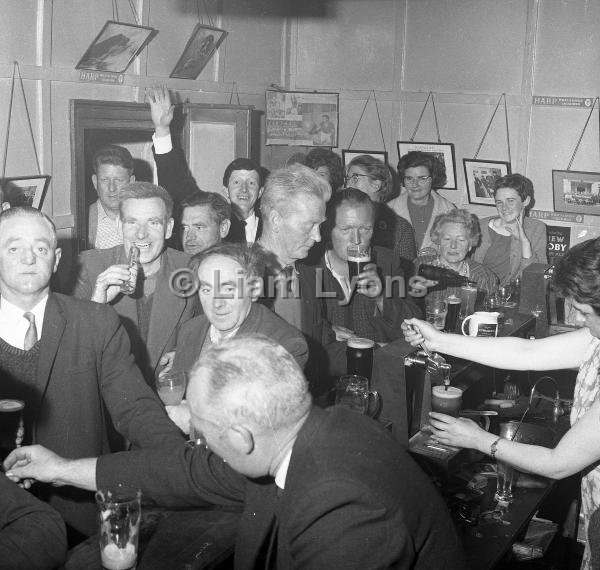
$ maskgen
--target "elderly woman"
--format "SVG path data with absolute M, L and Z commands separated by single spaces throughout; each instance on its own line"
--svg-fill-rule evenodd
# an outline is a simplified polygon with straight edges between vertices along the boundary
M 326 307 L 328 320 L 333 326 L 339 340 L 354 336 L 369 338 L 377 342 L 389 342 L 402 336 L 401 325 L 404 319 L 422 314 L 412 299 L 406 296 L 406 287 L 399 262 L 391 250 L 380 246 L 371 246 L 371 261 L 359 275 L 354 283 L 350 281 L 347 251 L 349 245 L 360 244 L 370 248 L 373 234 L 376 206 L 366 194 L 355 188 L 347 188 L 335 194 L 328 204 L 326 221 L 323 230 L 326 251 L 320 263 L 322 279 L 322 290 L 330 295 L 324 295 L 323 301 Z
M 409 277 L 413 270 L 413 261 L 416 256 L 415 234 L 412 227 L 406 219 L 394 213 L 386 203 L 391 197 L 394 191 L 394 183 L 391 170 L 384 162 L 370 155 L 360 155 L 353 158 L 348 166 L 345 181 L 346 186 L 356 188 L 366 194 L 376 205 L 376 219 L 373 237 L 373 244 L 391 249 L 400 259 L 405 276 Z
M 533 204 L 534 189 L 531 180 L 520 174 L 512 174 L 499 178 L 494 185 L 494 197 L 499 216 L 482 220 L 482 235 L 481 244 L 474 253 L 473 258 L 493 271 L 498 276 L 501 285 L 508 283 L 521 275 L 524 268 L 533 263 L 547 263 L 546 246 L 546 227 L 544 223 L 526 216 L 527 211 Z
M 398 164 L 398 176 L 402 184 L 403 189 L 398 197 L 389 202 L 389 206 L 399 215 L 407 219 L 413 226 L 418 250 L 429 248 L 433 245 L 430 239 L 431 228 L 434 220 L 439 214 L 447 212 L 455 208 L 455 205 L 438 194 L 434 189 L 442 187 L 446 184 L 447 179 L 444 164 L 432 154 L 416 151 L 412 151 L 402 156 Z
M 328 181 L 331 186 L 333 193 L 342 187 L 344 180 L 344 170 L 340 156 L 328 148 L 315 147 L 306 156 L 304 163 L 306 166 L 314 170 L 321 176 Z
M 406 340 L 414 346 L 424 342 L 428 349 L 475 361 L 492 367 L 519 370 L 547 370 L 579 367 L 571 416 L 571 428 L 554 449 L 519 443 L 498 437 L 483 430 L 470 420 L 432 412 L 429 417 L 434 438 L 446 444 L 476 449 L 521 470 L 560 479 L 585 470 L 581 485 L 583 513 L 586 525 L 591 515 L 600 505 L 600 439 L 597 434 L 600 423 L 600 239 L 587 241 L 572 248 L 556 267 L 553 285 L 558 294 L 570 300 L 576 312 L 576 321 L 582 327 L 575 331 L 536 340 L 513 338 L 482 338 L 440 333 L 427 323 L 412 318 L 402 325 Z M 582 568 L 589 568 L 590 553 L 587 547 Z
M 437 247 L 438 253 L 434 255 L 420 255 L 416 260 L 417 270 L 421 264 L 429 264 L 448 268 L 476 283 L 478 289 L 488 295 L 498 288 L 498 279 L 492 271 L 483 265 L 467 257 L 472 248 L 478 244 L 480 237 L 480 229 L 478 217 L 464 209 L 454 209 L 448 212 L 438 215 L 433 222 L 430 237 L 433 244 Z M 451 295 L 458 295 L 459 287 L 449 287 L 442 290 L 434 289 L 428 294 L 428 298 L 446 298 Z

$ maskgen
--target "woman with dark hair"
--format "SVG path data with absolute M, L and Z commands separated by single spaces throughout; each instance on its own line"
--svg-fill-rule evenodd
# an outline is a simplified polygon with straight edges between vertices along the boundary
M 527 211 L 532 207 L 534 190 L 531 180 L 520 174 L 511 174 L 495 180 L 494 189 L 494 197 L 499 216 L 482 219 L 481 225 L 482 235 L 481 243 L 474 253 L 473 258 L 491 269 L 498 276 L 501 285 L 508 283 L 521 275 L 524 268 L 533 263 L 547 263 L 546 244 L 546 227 L 543 222 L 527 217 Z
M 586 530 L 590 517 L 600 505 L 600 439 L 597 434 L 600 420 L 600 238 L 584 242 L 572 248 L 559 263 L 553 277 L 553 286 L 557 293 L 571 302 L 575 312 L 575 319 L 580 328 L 575 331 L 536 340 L 516 338 L 480 338 L 439 332 L 425 322 L 413 318 L 402 325 L 406 340 L 415 347 L 424 342 L 428 349 L 481 363 L 494 368 L 518 370 L 550 370 L 579 367 L 570 419 L 571 427 L 554 449 L 520 443 L 499 437 L 483 430 L 473 421 L 432 412 L 429 417 L 434 439 L 453 446 L 476 449 L 520 470 L 558 479 L 564 478 L 584 470 L 581 486 L 582 506 Z M 589 568 L 590 557 L 589 546 L 586 546 L 582 568 Z
M 336 295 L 325 295 L 323 301 L 326 307 L 327 317 L 334 329 L 338 340 L 343 340 L 352 335 L 371 339 L 377 342 L 389 342 L 402 336 L 401 324 L 404 319 L 422 314 L 412 299 L 406 296 L 407 287 L 399 261 L 391 250 L 371 244 L 376 207 L 366 194 L 356 188 L 346 188 L 336 193 L 328 203 L 326 221 L 323 225 L 323 239 L 326 250 L 317 268 L 322 276 L 322 290 Z M 371 248 L 371 261 L 353 283 L 349 276 L 347 247 L 358 243 Z
M 328 148 L 315 147 L 306 156 L 304 160 L 304 164 L 315 171 L 321 176 L 327 180 L 331 186 L 333 193 L 342 187 L 344 176 L 343 166 L 340 156 Z
M 445 165 L 432 154 L 416 151 L 412 151 L 402 156 L 398 164 L 398 175 L 403 189 L 398 197 L 389 202 L 389 206 L 399 215 L 407 219 L 413 226 L 416 238 L 417 250 L 434 247 L 429 237 L 433 221 L 438 215 L 449 211 L 455 208 L 454 204 L 438 194 L 434 189 L 443 187 L 446 183 Z
M 348 165 L 345 180 L 345 185 L 359 190 L 366 194 L 376 205 L 376 220 L 374 228 L 373 244 L 391 249 L 400 259 L 404 273 L 407 278 L 412 274 L 413 268 L 412 263 L 416 256 L 415 234 L 408 220 L 395 213 L 386 203 L 394 194 L 394 178 L 393 171 L 382 161 L 370 155 L 360 155 L 353 158 Z

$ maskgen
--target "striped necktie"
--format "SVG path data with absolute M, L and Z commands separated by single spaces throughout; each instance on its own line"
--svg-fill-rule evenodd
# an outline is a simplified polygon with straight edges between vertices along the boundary
M 37 329 L 35 322 L 35 316 L 32 312 L 27 312 L 22 316 L 30 322 L 29 326 L 26 332 L 24 342 L 24 350 L 28 351 L 36 344 L 38 340 L 38 336 Z

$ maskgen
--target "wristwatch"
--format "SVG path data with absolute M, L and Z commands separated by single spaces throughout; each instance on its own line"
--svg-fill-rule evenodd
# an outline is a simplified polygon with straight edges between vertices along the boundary
M 499 437 L 491 444 L 490 449 L 490 455 L 492 459 L 495 459 L 495 457 L 497 450 L 497 448 L 499 441 L 503 438 Z

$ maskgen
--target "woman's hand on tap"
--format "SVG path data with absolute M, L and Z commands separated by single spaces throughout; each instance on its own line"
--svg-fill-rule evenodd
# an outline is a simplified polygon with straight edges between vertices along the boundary
M 405 339 L 411 345 L 416 347 L 422 344 L 429 350 L 436 350 L 435 345 L 435 338 L 442 333 L 436 329 L 428 322 L 414 318 L 404 320 L 401 326 Z

